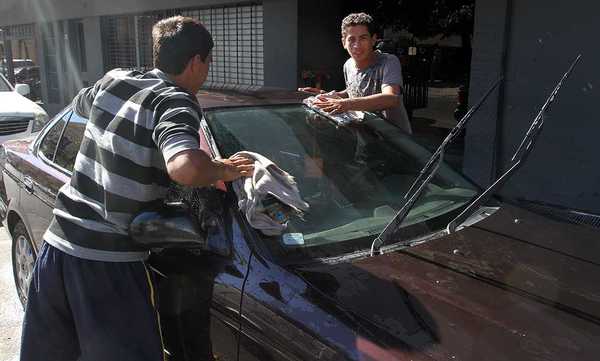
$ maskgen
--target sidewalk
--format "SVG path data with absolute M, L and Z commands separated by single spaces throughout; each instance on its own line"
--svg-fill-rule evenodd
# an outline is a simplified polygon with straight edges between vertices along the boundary
M 457 105 L 458 87 L 441 88 L 435 87 L 430 87 L 429 91 L 428 108 L 416 109 L 413 113 L 412 126 L 415 140 L 432 152 L 436 150 L 448 133 L 457 123 L 454 117 L 454 111 Z M 459 136 L 449 148 L 445 155 L 445 161 L 457 170 L 461 170 L 464 150 L 464 137 Z
M 458 88 L 456 87 L 441 88 L 433 87 L 429 87 L 428 108 L 416 109 L 413 113 L 413 118 L 419 118 L 431 123 L 431 126 L 441 128 L 451 128 L 455 126 L 457 122 L 454 117 L 454 111 L 457 105 L 458 93 Z
M 23 314 L 23 310 L 20 302 L 18 299 L 14 283 L 10 252 L 11 246 L 11 242 L 4 229 L 0 229 L 0 361 L 17 361 L 19 358 L 19 350 L 21 330 L 21 325 Z

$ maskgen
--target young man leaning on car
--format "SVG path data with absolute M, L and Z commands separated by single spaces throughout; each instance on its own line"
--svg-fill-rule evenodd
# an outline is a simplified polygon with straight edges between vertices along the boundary
M 373 18 L 365 13 L 355 13 L 347 16 L 343 19 L 341 27 L 342 44 L 350 56 L 343 67 L 346 86 L 345 90 L 328 95 L 322 90 L 310 87 L 297 89 L 299 90 L 323 95 L 318 96 L 319 102 L 315 102 L 316 106 L 327 112 L 334 114 L 351 110 L 360 111 L 372 111 L 380 114 L 388 121 L 408 133 L 412 132 L 407 113 L 403 103 L 402 94 L 403 83 L 401 65 L 397 56 L 373 50 L 377 41 L 376 28 Z
M 59 190 L 52 221 L 44 237 L 45 242 L 37 260 L 28 297 L 22 335 L 21 360 L 99 360 L 158 361 L 164 359 L 161 333 L 154 299 L 155 293 L 151 276 L 145 262 L 149 252 L 135 245 L 128 235 L 128 225 L 139 212 L 158 209 L 163 202 L 170 179 L 187 186 L 206 186 L 218 180 L 231 181 L 252 173 L 252 162 L 244 158 L 213 160 L 199 149 L 198 133 L 201 111 L 195 95 L 207 77 L 213 44 L 210 33 L 198 21 L 179 16 L 159 21 L 153 28 L 153 53 L 155 69 L 144 74 L 116 69 L 109 72 L 91 88 L 83 89 L 74 100 L 75 111 L 89 119 L 70 181 Z

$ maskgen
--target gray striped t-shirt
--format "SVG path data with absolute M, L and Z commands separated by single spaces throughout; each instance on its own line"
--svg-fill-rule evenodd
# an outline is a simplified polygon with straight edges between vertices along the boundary
M 201 109 L 194 95 L 173 83 L 166 74 L 156 68 L 145 74 L 117 69 L 109 72 L 92 87 L 83 89 L 74 100 L 75 111 L 88 120 L 80 148 L 76 158 L 71 180 L 59 190 L 50 226 L 43 239 L 53 246 L 73 256 L 98 261 L 137 261 L 147 258 L 148 252 L 133 243 L 128 234 L 128 227 L 133 218 L 141 212 L 156 210 L 162 206 L 170 181 L 166 168 L 166 160 L 182 150 L 199 148 L 198 130 L 200 125 Z
M 401 65 L 396 56 L 378 51 L 375 51 L 375 62 L 365 69 L 358 69 L 355 64 L 354 60 L 350 57 L 345 63 L 343 69 L 346 86 L 346 90 L 350 98 L 362 97 L 382 93 L 382 85 L 399 85 L 402 89 L 403 83 Z M 399 106 L 377 112 L 390 122 L 402 129 L 409 134 L 412 132 L 407 113 L 401 97 L 401 102 Z

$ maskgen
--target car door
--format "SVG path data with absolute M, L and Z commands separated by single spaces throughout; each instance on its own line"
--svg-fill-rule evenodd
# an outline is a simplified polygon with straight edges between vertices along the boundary
M 238 348 L 240 339 L 242 295 L 248 272 L 251 252 L 245 240 L 244 235 L 240 228 L 235 211 L 231 210 L 230 216 L 226 217 L 225 221 L 230 225 L 223 235 L 231 238 L 232 251 L 230 256 L 224 258 L 216 269 L 216 275 L 214 279 L 211 302 L 210 323 L 210 330 L 212 353 L 216 360 L 231 361 L 238 360 Z
M 44 131 L 33 147 L 33 156 L 30 162 L 25 163 L 22 170 L 23 178 L 23 188 L 21 192 L 20 205 L 24 217 L 37 248 L 41 245 L 42 237 L 50 222 L 55 201 L 58 190 L 69 178 L 69 173 L 55 164 L 54 160 L 58 145 L 66 125 L 71 115 L 71 111 L 60 113 Z
M 228 251 L 219 255 L 191 250 L 166 250 L 152 256 L 151 263 L 156 272 L 159 286 L 159 308 L 166 347 L 172 361 L 207 360 L 236 361 L 239 340 L 241 296 L 248 268 L 250 252 L 232 210 L 227 209 L 216 227 L 209 234 L 211 244 L 227 245 Z
M 159 287 L 160 311 L 166 346 L 172 361 L 204 360 L 237 361 L 241 322 L 240 318 L 243 291 L 249 268 L 251 252 L 241 228 L 244 224 L 237 209 L 237 200 L 231 190 L 226 188 L 223 182 L 218 182 L 212 190 L 183 190 L 168 197 L 170 202 L 183 200 L 193 208 L 207 210 L 217 215 L 216 220 L 208 234 L 210 244 L 224 246 L 228 251 L 219 255 L 202 253 L 186 250 L 164 252 L 153 256 L 151 262 L 157 269 Z M 213 157 L 217 155 L 213 140 L 205 127 L 199 131 L 200 148 Z
M 339 322 L 320 305 L 314 302 L 315 297 L 302 279 L 288 270 L 255 253 L 252 257 L 243 295 L 239 361 L 268 361 L 347 360 L 347 358 L 318 336 L 318 332 L 311 331 L 306 325 L 312 325 L 326 333 L 335 331 L 343 338 L 350 339 L 354 336 L 349 328 L 340 326 Z

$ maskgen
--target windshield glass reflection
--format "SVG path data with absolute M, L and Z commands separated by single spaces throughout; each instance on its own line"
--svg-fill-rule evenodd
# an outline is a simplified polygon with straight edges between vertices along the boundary
M 280 237 L 265 237 L 272 246 L 284 254 L 298 252 L 312 256 L 328 256 L 368 248 L 373 237 L 379 233 L 398 211 L 404 196 L 431 153 L 413 141 L 410 136 L 378 117 L 370 115 L 361 123 L 337 128 L 334 123 L 304 106 L 247 107 L 216 110 L 207 113 L 206 118 L 223 156 L 227 157 L 242 149 L 263 154 L 296 178 L 302 197 L 311 205 L 304 218 L 291 219 L 287 232 L 301 234 L 293 246 L 286 245 Z M 422 232 L 432 231 L 430 221 L 449 221 L 451 213 L 465 204 L 476 194 L 478 189 L 444 163 L 401 226 L 421 225 Z

